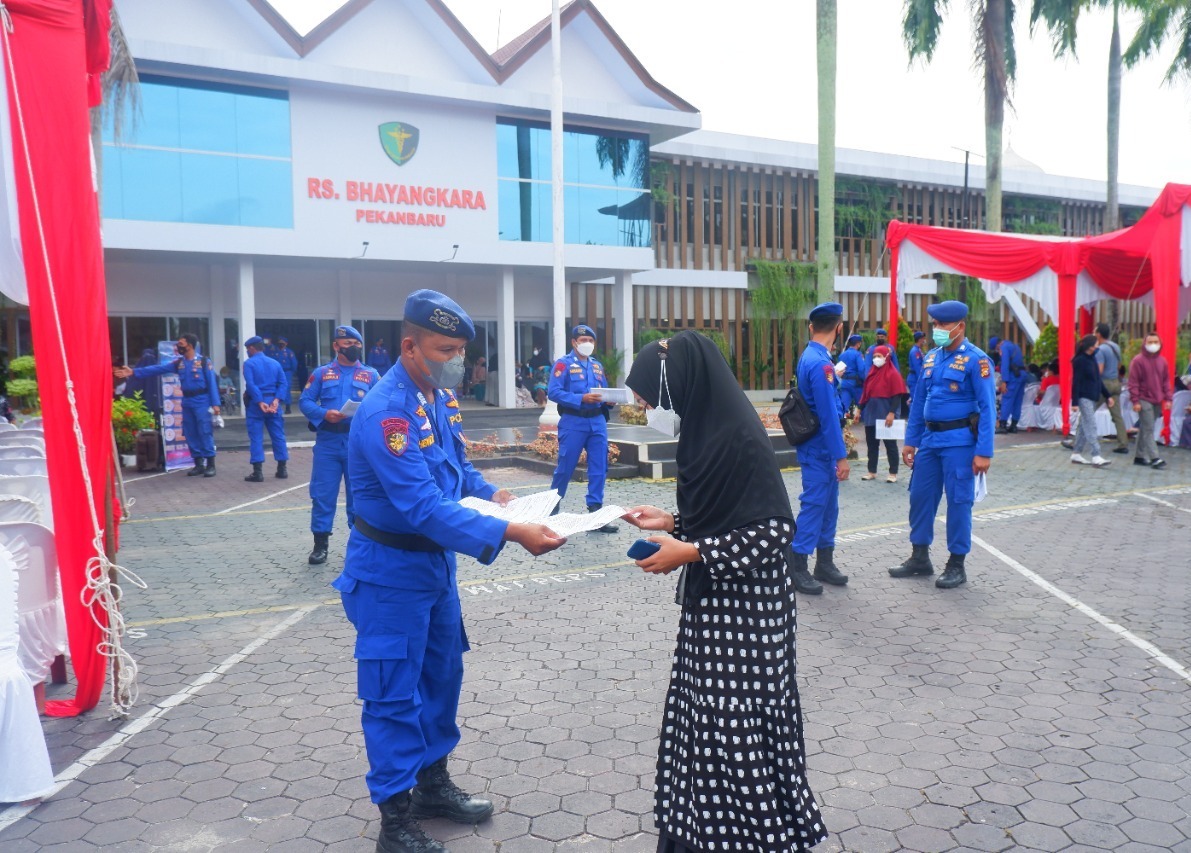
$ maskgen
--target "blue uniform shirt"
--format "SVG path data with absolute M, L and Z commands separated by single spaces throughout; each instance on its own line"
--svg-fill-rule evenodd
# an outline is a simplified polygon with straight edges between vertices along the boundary
M 273 350 L 272 353 L 266 353 L 267 356 L 278 362 L 283 372 L 287 375 L 291 375 L 297 370 L 297 360 L 294 351 L 287 347 L 283 349 L 279 348 Z
M 379 374 L 384 375 L 391 369 L 393 362 L 386 348 L 377 344 L 370 350 L 367 357 L 367 364 L 377 370 Z
M 548 399 L 571 409 L 594 410 L 601 408 L 604 404 L 600 403 L 582 403 L 582 397 L 592 389 L 609 387 L 602 364 L 592 357 L 584 360 L 574 350 L 557 360 L 552 369 L 547 391 Z
M 248 406 L 256 408 L 259 413 L 258 403 L 272 404 L 275 400 L 282 399 L 286 385 L 284 371 L 278 362 L 258 352 L 246 360 L 243 367 L 245 386 L 245 391 L 248 396 Z
M 140 378 L 174 373 L 178 373 L 180 386 L 186 398 L 193 399 L 205 393 L 207 406 L 218 406 L 220 402 L 217 378 L 210 361 L 207 357 L 196 354 L 193 359 L 185 359 L 180 356 L 167 363 L 134 368 L 134 375 Z
M 867 374 L 870 365 L 860 351 L 854 348 L 848 348 L 840 355 L 840 360 L 846 365 L 846 369 L 840 381 L 848 384 L 858 389 L 862 386 Z
M 1009 383 L 1020 381 L 1025 372 L 1025 363 L 1021 349 L 1010 341 L 1006 340 L 1000 342 L 1000 357 L 998 368 L 1002 381 Z
M 909 361 L 909 367 L 907 379 L 907 385 L 909 393 L 912 397 L 914 393 L 915 387 L 922 374 L 922 365 L 924 358 L 924 354 L 921 348 L 916 344 L 910 348 L 908 359 Z
M 974 455 L 993 457 L 995 422 L 995 391 L 991 359 L 983 352 L 966 340 L 952 352 L 940 347 L 929 351 L 924 358 L 919 392 L 913 394 L 905 441 L 905 446 L 943 448 L 975 445 Z M 935 432 L 926 429 L 926 421 L 938 422 L 965 419 L 977 412 L 981 415 L 976 437 L 968 427 Z
M 355 512 L 371 526 L 391 533 L 425 535 L 448 551 L 469 554 L 485 564 L 492 563 L 501 549 L 508 523 L 459 506 L 458 500 L 469 495 L 489 500 L 497 491 L 467 460 L 459 404 L 453 392 L 440 390 L 428 401 L 399 361 L 365 399 L 352 422 L 348 448 L 348 475 L 353 487 Z M 359 533 L 353 533 L 344 567 L 344 576 L 384 586 L 418 589 L 433 588 L 443 582 L 439 554 L 388 549 L 401 558 L 389 564 L 352 560 L 352 546 Z
M 362 402 L 366 394 L 381 379 L 375 369 L 357 362 L 352 366 L 343 366 L 337 359 L 312 371 L 299 400 L 299 408 L 314 427 L 321 426 L 328 410 L 341 410 L 343 405 L 350 400 Z
M 843 413 L 836 386 L 837 379 L 832 360 L 826 348 L 821 344 L 811 341 L 804 350 L 797 367 L 798 387 L 809 407 L 820 420 L 820 428 L 816 435 L 796 448 L 801 459 L 804 450 L 826 452 L 833 461 L 847 458 L 847 452 L 840 423 Z

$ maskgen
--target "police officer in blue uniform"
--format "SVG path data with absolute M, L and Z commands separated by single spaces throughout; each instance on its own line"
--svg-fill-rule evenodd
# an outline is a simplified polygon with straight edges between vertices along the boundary
M 586 449 L 588 481 L 586 503 L 589 513 L 602 508 L 607 471 L 607 417 L 612 405 L 602 403 L 596 389 L 609 387 L 602 364 L 591 356 L 595 348 L 595 334 L 591 327 L 581 324 L 572 328 L 572 350 L 556 361 L 552 369 L 547 391 L 548 399 L 556 403 L 560 414 L 558 429 L 559 455 L 551 486 L 564 498 L 581 452 Z M 598 529 L 602 532 L 616 532 L 617 525 L 610 523 Z
M 244 342 L 248 356 L 243 367 L 245 386 L 244 396 L 246 423 L 250 445 L 250 463 L 254 471 L 243 479 L 248 482 L 264 482 L 262 470 L 264 459 L 263 434 L 267 427 L 276 465 L 275 478 L 288 479 L 287 464 L 289 456 L 284 430 L 283 413 L 279 410 L 284 400 L 288 400 L 288 384 L 281 364 L 265 355 L 263 339 L 256 335 Z
M 348 401 L 361 402 L 380 377 L 374 369 L 360 362 L 363 348 L 362 336 L 355 328 L 346 325 L 335 328 L 332 345 L 337 357 L 332 361 L 312 371 L 299 401 L 299 407 L 316 433 L 312 471 L 309 491 L 312 502 L 311 529 L 314 539 L 314 546 L 308 558 L 308 564 L 318 565 L 326 563 L 341 479 L 345 484 L 346 510 L 349 528 L 354 522 L 353 486 L 347 470 L 348 435 L 353 418 L 340 411 Z
M 218 383 L 210 359 L 197 353 L 198 337 L 191 333 L 180 334 L 176 346 L 180 358 L 161 364 L 134 368 L 124 367 L 114 372 L 121 378 L 132 376 L 146 378 L 172 373 L 178 374 L 184 398 L 182 403 L 183 431 L 195 466 L 186 475 L 212 477 L 216 475 L 212 414 L 220 414 Z
M 872 362 L 876 346 L 889 346 L 887 332 L 882 327 L 875 330 L 876 343 L 867 349 L 865 357 L 868 369 L 872 370 Z M 889 358 L 895 369 L 900 370 L 896 349 L 890 346 L 891 353 Z
M 997 427 L 997 433 L 1016 433 L 1021 416 L 1025 389 L 1027 381 L 1032 376 L 1027 371 L 1021 349 L 1013 342 L 993 336 L 989 341 L 989 353 L 997 362 L 997 369 L 1004 385 Z
M 838 378 L 839 393 L 844 414 L 847 415 L 859 401 L 862 395 L 864 381 L 867 375 L 870 365 L 860 351 L 863 339 L 858 333 L 848 337 L 847 346 L 838 360 L 845 365 L 845 370 Z
M 850 472 L 842 429 L 843 409 L 836 385 L 837 378 L 830 351 L 843 327 L 843 306 L 838 303 L 822 303 L 810 311 L 810 340 L 800 357 L 797 368 L 798 387 L 807 404 L 819 419 L 819 432 L 795 449 L 801 470 L 802 486 L 795 536 L 792 545 L 792 576 L 796 591 L 817 596 L 823 592 L 822 582 L 842 586 L 848 582 L 848 577 L 840 572 L 833 560 L 838 516 L 839 482 L 847 479 Z M 816 550 L 816 562 L 813 578 L 808 570 L 809 554 Z
M 372 801 L 378 805 L 382 817 L 378 853 L 429 853 L 446 849 L 422 831 L 418 819 L 436 816 L 471 825 L 491 816 L 493 803 L 465 794 L 450 780 L 447 758 L 461 738 L 456 719 L 463 674 L 463 653 L 467 648 L 456 580 L 456 551 L 492 564 L 506 541 L 516 542 L 537 556 L 566 542 L 544 526 L 508 523 L 460 506 L 458 500 L 469 495 L 507 505 L 514 495 L 487 482 L 467 459 L 458 400 L 452 390 L 463 380 L 465 347 L 474 337 L 474 325 L 462 308 L 441 293 L 423 289 L 408 296 L 399 361 L 367 396 L 352 422 L 349 444 L 349 475 L 355 491 L 356 522 L 349 536 L 343 573 L 331 584 L 340 592 L 345 612 L 357 631 L 355 648 L 364 737 L 370 767 L 366 780 Z
M 284 375 L 283 400 L 285 414 L 291 413 L 292 380 L 298 365 L 296 355 L 288 346 L 288 341 L 286 337 L 282 336 L 277 338 L 277 348 L 268 356 L 279 363 Z
M 393 362 L 388 350 L 384 345 L 384 338 L 378 338 L 369 353 L 367 359 L 367 363 L 376 370 L 382 378 L 393 367 Z
M 924 332 L 917 330 L 913 332 L 913 345 L 908 353 L 909 366 L 906 382 L 909 395 L 913 397 L 915 387 L 922 374 L 922 365 L 925 355 L 926 336 Z
M 942 495 L 947 494 L 946 526 L 949 556 L 943 575 L 935 582 L 938 588 L 951 589 L 966 582 L 964 560 L 971 547 L 971 516 L 975 493 L 974 475 L 986 472 L 992 462 L 994 438 L 995 390 L 991 358 L 965 339 L 967 306 L 959 301 L 946 301 L 927 308 L 934 325 L 932 337 L 936 347 L 928 352 L 923 361 L 923 374 L 911 403 L 902 461 L 913 470 L 910 486 L 910 515 L 912 556 L 888 573 L 895 578 L 934 574 L 928 551 L 934 537 L 934 521 Z

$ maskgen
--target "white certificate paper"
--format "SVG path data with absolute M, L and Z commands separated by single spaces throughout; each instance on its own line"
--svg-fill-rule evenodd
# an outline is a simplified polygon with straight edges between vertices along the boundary
M 619 404 L 633 404 L 635 399 L 631 390 L 627 388 L 600 388 L 598 389 L 593 389 L 595 393 L 599 394 L 602 401 L 606 403 Z
M 354 400 L 349 400 L 343 404 L 339 410 L 344 417 L 351 417 L 359 407 L 359 403 Z
M 466 497 L 459 501 L 460 505 L 486 515 L 512 523 L 543 524 L 561 536 L 568 537 L 577 533 L 595 530 L 624 515 L 627 511 L 619 506 L 609 505 L 594 513 L 567 513 L 551 514 L 561 499 L 556 490 L 548 490 L 519 498 L 502 507 L 497 503 L 474 497 Z
M 891 426 L 886 427 L 884 421 L 879 421 L 876 425 L 876 438 L 879 440 L 904 440 L 906 432 L 906 420 L 903 419 L 899 420 L 894 420 Z

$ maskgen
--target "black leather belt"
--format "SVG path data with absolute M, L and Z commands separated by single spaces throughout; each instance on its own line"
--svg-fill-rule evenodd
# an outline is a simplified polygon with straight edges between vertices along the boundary
M 926 427 L 929 431 L 936 432 L 947 431 L 964 428 L 969 428 L 971 425 L 969 418 L 944 421 L 926 421 Z
M 561 414 L 565 414 L 588 418 L 603 416 L 602 407 L 594 410 L 584 410 L 562 405 L 558 405 L 558 409 Z
M 318 430 L 333 433 L 347 433 L 350 429 L 350 420 L 345 420 L 337 423 L 331 423 L 324 421 L 319 425 Z
M 357 515 L 354 521 L 354 528 L 371 540 L 388 547 L 400 550 L 433 553 L 442 553 L 445 549 L 427 537 L 416 534 L 400 534 L 378 529 L 369 524 Z
M 183 390 L 183 396 L 186 398 L 191 398 L 207 394 L 207 392 L 204 388 L 204 390 L 192 390 L 194 391 Z

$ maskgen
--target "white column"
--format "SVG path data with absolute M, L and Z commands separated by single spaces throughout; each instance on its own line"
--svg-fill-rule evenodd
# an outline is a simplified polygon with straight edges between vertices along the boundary
M 223 271 L 220 266 L 211 263 L 208 276 L 211 300 L 211 308 L 209 324 L 211 352 L 207 354 L 212 360 L 217 373 L 227 362 L 227 351 L 224 328 L 225 306 L 223 285 L 224 281 Z
M 256 334 L 254 263 L 251 257 L 241 257 L 239 261 L 238 276 L 238 302 L 239 332 L 240 338 L 237 343 L 242 347 L 243 341 Z M 240 360 L 241 370 L 240 369 L 239 388 L 244 388 L 242 370 L 245 358 L 242 353 Z
M 565 230 L 564 225 L 563 158 L 563 96 L 560 7 L 559 0 L 553 0 L 551 25 L 552 79 L 550 120 L 551 130 L 553 270 L 553 353 L 562 353 L 567 350 L 566 323 L 566 279 L 564 257 Z
M 340 269 L 338 273 L 338 317 L 336 325 L 350 325 L 352 321 L 351 279 L 350 270 Z
M 622 357 L 621 386 L 627 376 L 634 357 L 635 333 L 635 306 L 633 288 L 633 276 L 631 271 L 618 271 L 615 277 L 613 306 L 615 323 L 614 347 L 623 353 Z
M 501 285 L 498 294 L 498 367 L 497 378 L 499 385 L 499 404 L 506 408 L 516 408 L 515 378 L 515 361 L 516 326 L 514 301 L 515 291 L 515 279 L 513 267 L 504 267 L 502 271 Z

